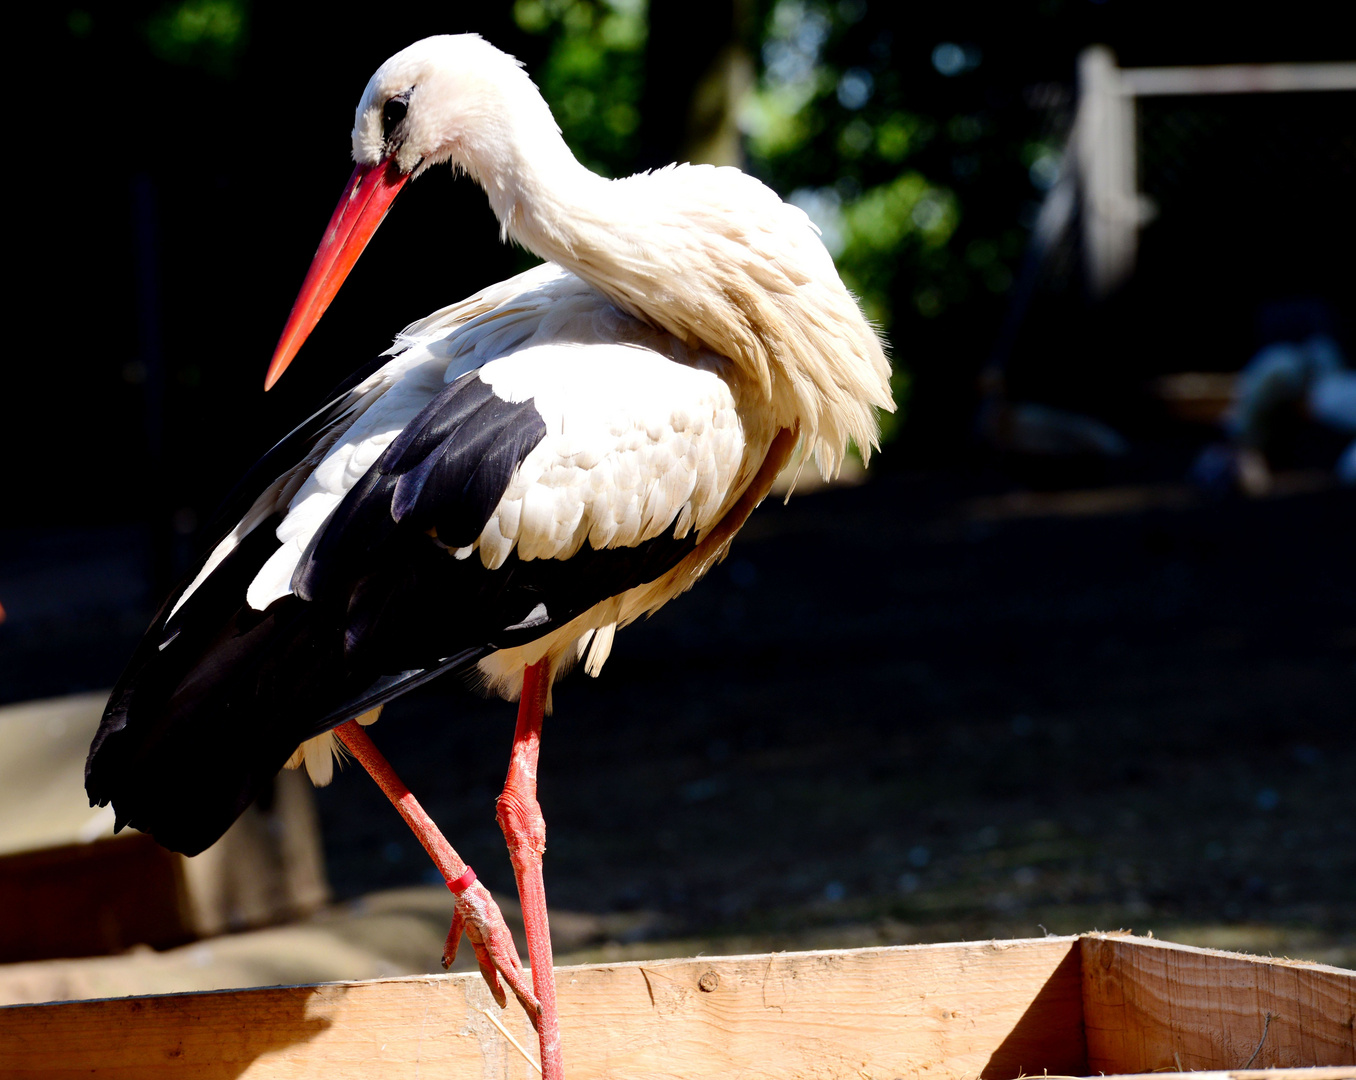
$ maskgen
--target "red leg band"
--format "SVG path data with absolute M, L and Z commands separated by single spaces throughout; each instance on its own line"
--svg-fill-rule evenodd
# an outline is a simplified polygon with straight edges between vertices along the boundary
M 447 881 L 447 886 L 453 894 L 459 896 L 472 884 L 477 880 L 474 870 L 468 865 L 465 872 L 461 876 L 454 880 Z

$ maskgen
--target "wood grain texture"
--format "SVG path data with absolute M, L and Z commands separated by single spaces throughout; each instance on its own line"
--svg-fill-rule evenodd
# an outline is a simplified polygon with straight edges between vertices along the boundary
M 1116 1080 L 1356 1080 L 1356 1067 L 1332 1067 L 1198 1071 L 1194 1072 L 1166 1072 L 1123 1074 Z
M 1182 1070 L 1331 1066 L 1356 1067 L 1356 972 L 1311 963 L 1245 956 L 1127 936 L 1094 934 L 1083 936 L 1084 1008 L 1089 1072 L 1110 1074 Z
M 1049 939 L 598 965 L 556 969 L 566 1060 L 571 1080 L 597 1078 L 815 1078 L 999 1078 L 1039 1072 L 1084 1073 L 1078 938 Z M 269 1078 L 273 1080 L 431 1077 L 531 1078 L 536 1075 L 481 1011 L 488 1008 L 530 1049 L 535 1043 L 521 1009 L 496 1010 L 477 975 L 456 975 L 231 992 L 0 1008 L 0 1074 L 8 1078 Z

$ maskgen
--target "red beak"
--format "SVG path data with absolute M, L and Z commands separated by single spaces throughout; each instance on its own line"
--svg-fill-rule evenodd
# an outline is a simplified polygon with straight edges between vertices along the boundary
M 393 159 L 372 166 L 360 165 L 355 169 L 325 231 L 280 339 L 266 375 L 265 391 L 275 384 L 326 310 L 402 188 L 412 174 L 401 174 Z

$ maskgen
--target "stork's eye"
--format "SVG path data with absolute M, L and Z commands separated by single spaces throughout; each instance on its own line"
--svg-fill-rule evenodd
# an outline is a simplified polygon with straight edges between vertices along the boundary
M 406 97 L 402 96 L 387 100 L 383 110 L 383 137 L 389 139 L 393 131 L 406 116 L 408 105 Z

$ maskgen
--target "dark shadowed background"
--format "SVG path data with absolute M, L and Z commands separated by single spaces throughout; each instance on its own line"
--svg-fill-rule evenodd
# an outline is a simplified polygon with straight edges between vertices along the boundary
M 1082 50 L 1109 45 L 1121 67 L 1353 60 L 1326 3 L 1277 4 L 1245 19 L 1236 6 L 1075 0 L 914 5 L 853 0 L 520 0 L 512 4 L 383 6 L 379 11 L 227 0 L 47 5 L 20 61 L 10 201 L 14 340 L 2 399 L 9 467 L 0 514 L 0 702 L 111 685 L 162 595 L 212 533 L 212 516 L 236 476 L 406 323 L 534 261 L 503 244 L 480 191 L 436 169 L 406 193 L 286 378 L 265 397 L 262 371 L 348 170 L 351 111 L 372 69 L 393 51 L 428 33 L 476 31 L 527 63 L 580 156 L 611 176 L 685 159 L 740 163 L 807 209 L 891 346 L 901 409 L 865 482 L 764 506 L 706 584 L 621 638 L 601 680 L 571 676 L 546 727 L 541 780 L 553 904 L 582 912 L 633 912 L 624 946 L 891 942 L 1130 926 L 1190 940 L 1356 961 L 1356 497 L 1328 476 L 1342 439 L 1296 421 L 1269 451 L 1275 481 L 1255 499 L 1200 477 L 1200 454 L 1222 430 L 1169 407 L 1162 376 L 1236 374 L 1260 346 L 1325 330 L 1351 358 L 1356 277 L 1356 92 L 1153 98 L 1138 111 L 1139 189 L 1147 199 L 1135 273 L 1105 298 L 1087 286 L 1076 235 L 1037 252 L 1031 234 L 1064 168 Z M 393 706 L 373 734 L 491 887 L 512 889 L 492 806 L 506 763 L 513 709 L 437 684 Z M 339 898 L 427 879 L 432 869 L 366 777 L 349 769 L 320 795 L 331 881 Z M 1094 421 L 1121 440 L 1111 454 L 1086 443 L 1054 454 L 1002 434 L 1014 400 Z

